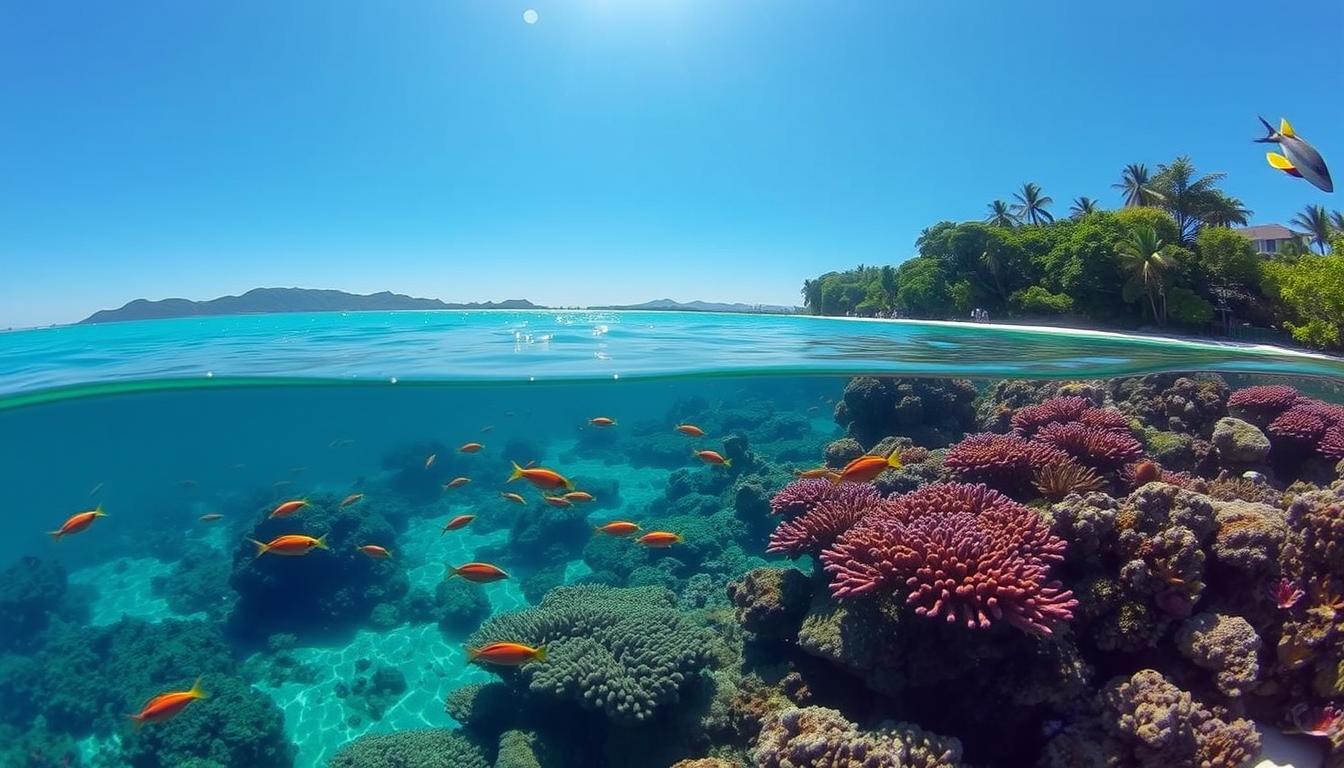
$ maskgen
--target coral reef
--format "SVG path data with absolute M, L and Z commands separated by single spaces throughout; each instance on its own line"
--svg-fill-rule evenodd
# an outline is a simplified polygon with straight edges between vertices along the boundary
M 460 733 L 447 729 L 428 729 L 395 732 L 390 734 L 362 736 L 344 747 L 330 760 L 329 768 L 492 768 L 483 750 Z
M 851 379 L 835 409 L 835 421 L 847 430 L 847 434 L 865 446 L 872 446 L 884 437 L 898 435 L 910 437 L 919 445 L 936 447 L 948 444 L 973 427 L 975 420 L 974 403 L 977 393 L 971 382 L 957 379 L 907 379 L 864 376 Z
M 957 740 L 930 734 L 913 725 L 898 723 L 866 731 L 860 730 L 837 711 L 821 707 L 806 707 L 774 713 L 765 720 L 753 756 L 757 768 L 809 768 L 813 766 L 853 766 L 857 768 L 954 768 L 960 765 L 961 747 Z
M 1218 690 L 1229 697 L 1240 696 L 1251 688 L 1258 679 L 1259 671 L 1258 655 L 1261 647 L 1261 638 L 1244 618 L 1213 613 L 1202 613 L 1191 617 L 1182 624 L 1177 635 L 1177 646 L 1181 653 L 1201 668 L 1215 672 Z
M 731 582 L 727 589 L 729 597 L 737 612 L 738 622 L 748 631 L 762 637 L 786 639 L 796 635 L 810 600 L 812 584 L 802 572 L 789 568 L 758 568 L 746 573 L 741 580 Z
M 30 647 L 35 637 L 47 627 L 51 615 L 56 612 L 67 588 L 67 578 L 64 568 L 54 561 L 27 556 L 18 560 L 0 572 L 0 651 L 25 649 Z
M 983 433 L 968 437 L 948 450 L 944 458 L 944 465 L 956 479 L 965 482 L 983 483 L 1010 495 L 1015 495 L 1032 489 L 1034 474 L 1045 467 L 1070 461 L 1070 457 L 1058 448 L 1013 435 Z
M 1213 429 L 1211 441 L 1221 460 L 1232 465 L 1252 465 L 1262 463 L 1268 458 L 1271 447 L 1268 437 L 1255 425 L 1243 420 L 1225 416 L 1216 422 Z

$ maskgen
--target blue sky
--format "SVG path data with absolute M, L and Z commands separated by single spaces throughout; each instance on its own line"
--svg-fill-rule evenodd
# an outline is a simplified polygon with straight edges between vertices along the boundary
M 204 298 L 274 285 L 397 291 L 454 300 L 518 298 L 563 305 L 640 301 L 658 297 L 795 304 L 802 279 L 827 270 L 905 260 L 920 229 L 940 219 L 981 218 L 987 202 L 1033 179 L 1054 197 L 1057 215 L 1079 194 L 1119 204 L 1111 185 L 1128 162 L 1159 163 L 1189 152 L 1200 169 L 1228 172 L 1225 188 L 1253 208 L 1257 222 L 1284 221 L 1307 203 L 1344 209 L 1343 202 L 1266 167 L 1255 115 L 1286 116 L 1344 174 L 1344 5 L 1335 0 L 1299 0 L 1286 16 L 1243 0 L 994 3 L 741 0 L 404 0 L 386 4 L 347 0 L 89 3 L 46 0 L 0 5 L 0 327 L 71 321 L 138 296 Z M 528 7 L 538 10 L 538 24 L 522 22 Z

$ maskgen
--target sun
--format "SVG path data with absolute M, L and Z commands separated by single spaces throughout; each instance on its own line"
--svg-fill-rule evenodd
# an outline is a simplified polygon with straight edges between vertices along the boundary
M 529 8 L 524 11 L 522 17 L 525 23 L 529 25 L 533 25 L 537 23 L 539 16 L 536 10 Z

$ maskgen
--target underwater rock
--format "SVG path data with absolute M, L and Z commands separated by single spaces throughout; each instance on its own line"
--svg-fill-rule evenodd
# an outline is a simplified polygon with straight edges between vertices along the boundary
M 1169 768 L 1176 765 L 1203 765 L 1229 768 L 1242 765 L 1260 749 L 1260 734 L 1248 720 L 1224 721 L 1155 670 L 1141 670 L 1129 678 L 1113 681 L 1102 694 L 1102 725 L 1109 738 L 1108 753 L 1122 758 L 1127 757 L 1142 768 Z
M 509 685 L 498 681 L 486 683 L 472 683 L 456 689 L 449 694 L 445 702 L 445 711 L 463 726 L 475 732 L 490 733 L 503 730 L 516 711 L 517 703 Z
M 863 446 L 856 440 L 848 436 L 831 442 L 826 447 L 824 453 L 824 465 L 836 470 L 842 468 L 852 460 L 865 454 Z
M 1193 376 L 1174 374 L 1154 374 L 1142 377 L 1114 379 L 1108 385 L 1110 397 L 1120 411 L 1154 429 L 1207 437 L 1214 422 L 1227 414 L 1228 388 L 1224 380 L 1216 374 L 1200 374 Z
M 1244 618 L 1206 612 L 1195 615 L 1182 624 L 1177 634 L 1177 646 L 1181 654 L 1201 668 L 1214 672 L 1217 689 L 1228 697 L 1237 697 L 1250 690 L 1259 677 L 1258 655 L 1261 647 L 1261 638 Z
M 850 379 L 835 409 L 835 422 L 847 430 L 847 434 L 862 444 L 870 446 L 887 436 L 899 435 L 909 437 L 918 445 L 941 447 L 960 438 L 962 434 L 974 428 L 975 418 L 973 403 L 977 394 L 973 383 L 959 379 L 910 379 L 862 376 Z
M 387 709 L 396 703 L 407 690 L 407 683 L 404 675 L 397 667 L 379 666 L 368 675 L 358 677 L 348 685 L 348 695 L 345 702 L 347 706 L 364 714 L 372 721 L 381 720 Z
M 961 744 L 956 738 L 937 736 L 908 723 L 889 723 L 872 730 L 863 731 L 836 710 L 813 706 L 782 711 L 766 717 L 758 742 L 752 753 L 756 768 L 811 768 L 815 766 L 827 766 L 863 768 L 954 768 L 961 764 Z
M 662 706 L 677 702 L 681 688 L 712 663 L 715 635 L 675 609 L 675 594 L 653 587 L 621 589 L 582 585 L 553 589 L 539 605 L 526 611 L 498 615 L 485 623 L 467 642 L 474 647 L 497 641 L 519 642 L 548 649 L 548 661 L 529 663 L 515 670 L 499 670 L 518 693 L 573 701 L 583 708 L 601 710 L 615 723 L 635 723 L 652 718 Z
M 1339 490 L 1300 494 L 1288 508 L 1285 519 L 1292 532 L 1284 553 L 1293 570 L 1312 574 L 1344 576 L 1344 501 Z
M 469 739 L 457 731 L 449 729 L 404 730 L 378 735 L 365 735 L 345 745 L 330 761 L 327 768 L 491 768 L 483 750 Z
M 30 648 L 36 636 L 47 627 L 51 615 L 57 611 L 67 588 L 67 577 L 64 568 L 53 560 L 44 560 L 30 556 L 24 556 L 0 572 L 0 650 L 22 650 Z
M 592 528 L 587 522 L 588 511 L 582 504 L 575 504 L 565 509 L 529 499 L 529 503 L 535 505 L 518 516 L 510 530 L 506 552 L 511 559 L 537 569 L 544 565 L 561 565 L 578 554 L 592 536 Z
M 258 557 L 256 548 L 244 540 L 233 553 L 233 568 L 229 583 L 239 596 L 227 618 L 230 633 L 245 638 L 259 638 L 278 632 L 290 632 L 302 638 L 358 625 L 367 620 L 375 605 L 399 601 L 410 589 L 402 558 L 373 559 L 357 549 L 360 545 L 379 544 L 396 551 L 396 535 L 389 523 L 370 508 L 340 507 L 334 495 L 316 495 L 309 498 L 309 506 L 289 518 L 262 518 L 249 535 L 257 541 L 268 541 L 281 534 L 300 533 L 325 538 L 328 549 L 317 549 L 302 557 L 267 555 Z
M 221 556 L 205 556 L 201 557 L 189 557 L 177 561 L 169 574 L 155 577 L 151 582 L 155 593 L 164 598 L 174 612 L 185 615 L 202 611 L 212 618 L 220 618 L 229 610 L 233 597 L 229 585 L 231 570 L 230 560 Z
M 1231 417 L 1225 417 L 1216 421 L 1212 435 L 1212 442 L 1220 458 L 1224 463 L 1233 465 L 1244 464 L 1260 464 L 1268 458 L 1271 447 L 1269 439 L 1259 428 L 1248 422 Z
M 1269 505 L 1242 501 L 1226 501 L 1215 504 L 1215 514 L 1218 527 L 1212 543 L 1212 551 L 1218 562 L 1248 575 L 1268 573 L 1276 566 L 1280 550 L 1288 534 L 1287 524 L 1281 511 Z
M 1114 536 L 1119 503 L 1107 494 L 1094 492 L 1083 495 L 1072 495 L 1051 506 L 1052 532 L 1069 542 L 1068 559 L 1085 562 L 1109 545 Z
M 757 568 L 746 573 L 741 579 L 728 584 L 727 593 L 736 610 L 737 619 L 743 628 L 759 637 L 772 640 L 791 640 L 796 636 L 803 617 L 808 611 L 813 584 L 802 572 L 789 568 Z

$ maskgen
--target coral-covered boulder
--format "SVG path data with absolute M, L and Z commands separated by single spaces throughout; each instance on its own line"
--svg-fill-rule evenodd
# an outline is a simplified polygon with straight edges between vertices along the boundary
M 752 755 L 756 768 L 811 768 L 825 766 L 852 768 L 954 768 L 961 765 L 961 746 L 959 740 L 929 733 L 912 724 L 898 723 L 871 730 L 861 730 L 836 710 L 814 706 L 784 710 L 767 716 Z
M 726 590 L 735 609 L 739 623 L 748 631 L 760 637 L 779 640 L 793 638 L 796 634 L 803 617 L 807 612 L 812 590 L 812 582 L 801 572 L 791 568 L 757 568 L 748 572 L 739 580 L 730 582 Z
M 1212 442 L 1222 462 L 1230 465 L 1263 463 L 1268 457 L 1271 447 L 1269 439 L 1259 428 L 1248 422 L 1231 417 L 1225 417 L 1216 421 L 1212 435 Z
M 887 436 L 898 435 L 910 437 L 918 444 L 935 447 L 945 445 L 974 427 L 975 417 L 973 402 L 977 394 L 973 383 L 958 379 L 909 379 L 864 376 L 851 379 L 835 409 L 835 421 L 847 429 L 848 435 L 867 447 Z
M 1199 667 L 1214 673 L 1217 687 L 1224 695 L 1235 697 L 1247 692 L 1257 681 L 1260 669 L 1258 658 L 1262 640 L 1248 621 L 1241 617 L 1206 612 L 1198 614 L 1185 621 L 1177 634 L 1177 647 L 1184 656 Z

